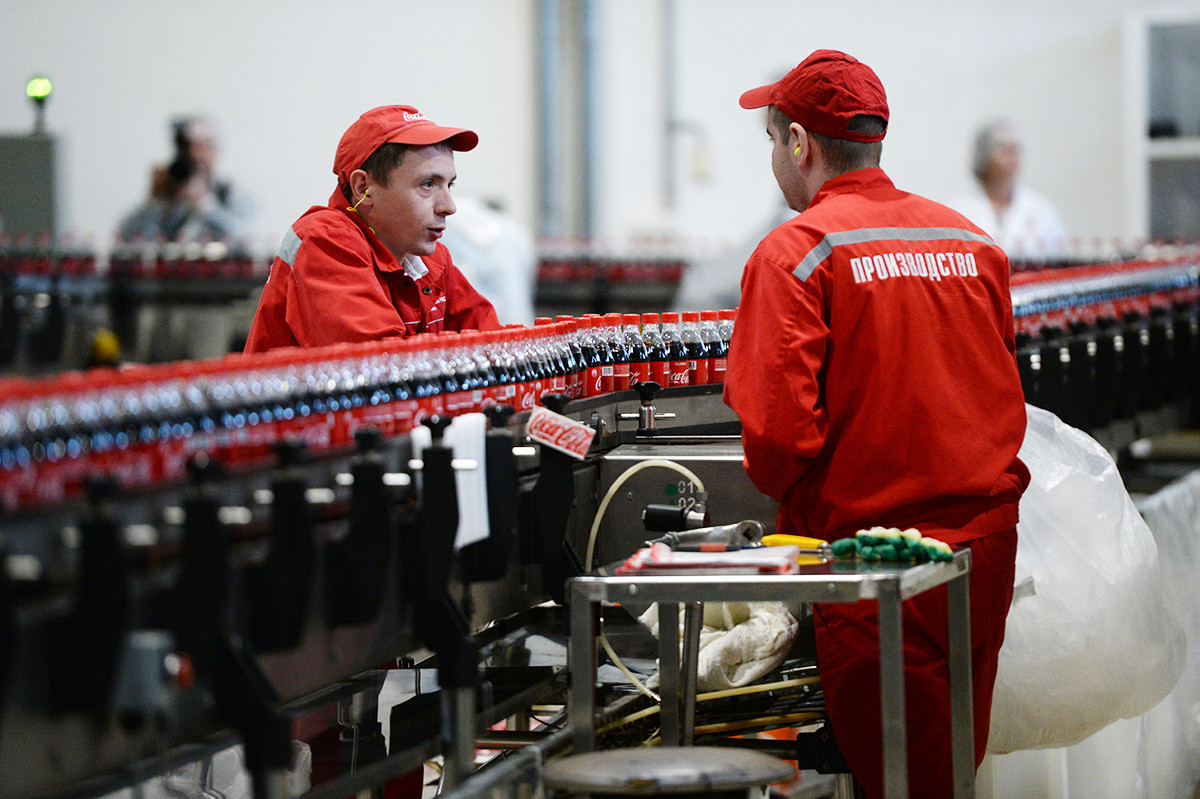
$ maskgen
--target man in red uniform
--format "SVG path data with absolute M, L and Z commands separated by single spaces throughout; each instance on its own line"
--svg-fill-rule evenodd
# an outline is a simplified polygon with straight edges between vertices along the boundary
M 326 206 L 313 206 L 292 225 L 276 255 L 244 349 L 255 353 L 283 346 L 310 347 L 446 330 L 497 329 L 500 325 L 491 303 L 476 291 L 453 264 L 449 252 L 438 242 L 455 208 L 450 189 L 456 178 L 453 152 L 474 149 L 479 139 L 473 131 L 436 125 L 411 106 L 394 105 L 376 108 L 363 114 L 341 137 L 332 167 L 339 183 Z
M 447 330 L 498 329 L 500 325 L 492 304 L 475 290 L 454 265 L 446 248 L 440 242 L 448 217 L 456 211 L 450 191 L 456 177 L 453 152 L 473 150 L 479 139 L 474 131 L 436 126 L 412 106 L 392 105 L 369 110 L 345 131 L 336 150 L 333 169 L 339 183 L 326 206 L 313 206 L 291 226 L 275 258 L 246 343 L 245 352 L 260 352 L 287 346 L 313 347 Z M 311 738 L 314 783 L 338 773 L 342 755 L 336 727 Z M 421 796 L 423 768 L 387 783 L 385 795 L 402 799 Z
M 1030 477 L 1017 455 L 1025 430 L 1024 402 L 1015 359 L 1008 261 L 1003 251 L 965 217 L 935 202 L 897 190 L 878 165 L 889 114 L 884 88 L 873 70 L 846 54 L 817 50 L 779 81 L 744 93 L 743 108 L 767 107 L 773 173 L 789 205 L 801 214 L 776 228 L 760 243 L 744 268 L 739 311 L 729 355 L 724 398 L 742 420 L 746 469 L 758 489 L 780 501 L 778 530 L 834 540 L 874 526 L 909 528 L 973 552 L 970 581 L 976 765 L 985 751 L 996 663 L 1013 586 L 1018 501 Z M 843 753 L 868 797 L 883 796 L 877 613 L 874 603 L 816 605 L 818 659 L 830 721 Z M 926 798 L 952 795 L 945 587 L 904 602 L 910 796 Z

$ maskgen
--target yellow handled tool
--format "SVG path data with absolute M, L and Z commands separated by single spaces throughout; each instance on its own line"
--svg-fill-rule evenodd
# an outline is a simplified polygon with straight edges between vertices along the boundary
M 795 545 L 805 549 L 818 549 L 829 546 L 828 542 L 822 539 L 786 534 L 775 533 L 763 536 L 762 541 L 763 545 L 772 546 Z
M 794 545 L 800 548 L 798 563 L 803 565 L 820 563 L 832 559 L 833 555 L 829 543 L 823 539 L 787 534 L 776 533 L 763 536 L 762 544 L 768 546 L 779 546 Z

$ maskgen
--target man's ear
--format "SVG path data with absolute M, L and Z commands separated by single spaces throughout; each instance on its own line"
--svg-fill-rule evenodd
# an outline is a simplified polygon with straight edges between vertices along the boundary
M 788 132 L 788 147 L 791 151 L 793 156 L 802 160 L 807 160 L 811 142 L 806 129 L 798 123 L 790 122 Z
M 352 197 L 351 202 L 354 203 L 360 200 L 366 193 L 370 182 L 368 173 L 361 169 L 356 169 L 350 173 L 348 180 Z

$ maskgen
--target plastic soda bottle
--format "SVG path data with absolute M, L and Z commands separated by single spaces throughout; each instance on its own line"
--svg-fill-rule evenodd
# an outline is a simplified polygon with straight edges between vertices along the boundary
M 657 383 L 664 388 L 670 386 L 670 358 L 660 330 L 660 315 L 656 313 L 642 313 L 642 337 L 648 352 L 650 380 Z
M 699 333 L 701 341 L 706 349 L 708 362 L 707 383 L 722 383 L 724 375 L 724 364 L 722 364 L 721 375 L 716 374 L 716 361 L 718 357 L 717 352 L 719 348 L 719 335 L 717 327 L 719 316 L 717 311 L 713 310 L 700 311 Z
M 672 387 L 685 386 L 689 384 L 689 374 L 687 350 L 680 329 L 680 314 L 672 312 L 662 314 L 662 337 L 667 350 L 670 371 L 668 385 Z
M 623 314 L 623 334 L 628 355 L 630 368 L 630 384 L 641 382 L 646 382 L 650 380 L 650 358 L 648 349 L 640 331 L 641 318 L 638 313 Z
M 681 337 L 685 347 L 688 366 L 689 385 L 703 385 L 709 383 L 709 358 L 708 349 L 701 338 L 699 326 L 700 320 L 700 312 L 683 312 L 682 316 Z
M 604 317 L 604 335 L 612 356 L 613 373 L 612 390 L 617 391 L 629 390 L 631 384 L 631 370 L 629 360 L 629 354 L 622 331 L 622 313 L 606 313 Z

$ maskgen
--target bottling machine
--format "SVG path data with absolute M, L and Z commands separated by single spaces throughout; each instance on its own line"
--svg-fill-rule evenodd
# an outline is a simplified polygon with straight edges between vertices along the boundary
M 507 346 L 525 333 L 509 329 L 506 339 L 447 336 L 0 381 L 0 797 L 98 796 L 159 780 L 238 744 L 257 799 L 303 793 L 324 799 L 373 790 L 439 756 L 444 764 L 442 791 L 454 796 L 504 796 L 539 790 L 544 763 L 569 751 L 566 589 L 568 580 L 624 558 L 664 531 L 757 521 L 773 529 L 775 505 L 752 488 L 742 469 L 738 420 L 721 401 L 720 383 L 664 388 L 650 382 L 587 397 L 554 365 L 570 342 L 543 330 L 544 348 Z M 1136 436 L 1189 418 L 1200 373 L 1200 261 L 1188 249 L 1146 259 L 1017 273 L 1012 284 L 1019 360 L 1027 398 L 1119 448 Z M 839 771 L 836 745 L 820 724 L 819 695 L 810 687 L 719 712 L 766 713 L 780 701 L 811 709 L 814 735 L 773 749 L 805 767 Z M 592 431 L 582 459 L 531 437 L 528 422 L 538 404 Z M 603 609 L 613 647 L 631 661 L 654 654 L 627 608 Z M 314 759 L 305 787 L 292 786 L 298 741 Z M 600 698 L 635 715 L 640 698 L 617 687 Z M 613 733 L 616 744 L 644 735 L 636 727 Z M 395 688 L 389 708 L 378 709 L 383 686 Z M 792 677 L 812 665 L 791 663 Z

